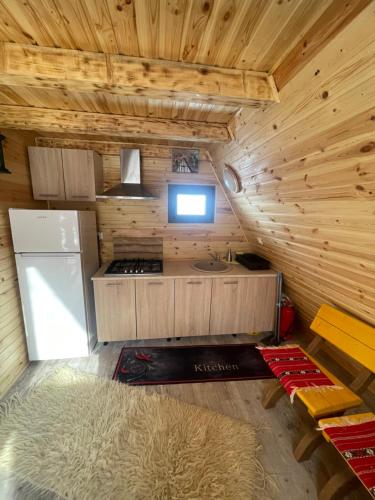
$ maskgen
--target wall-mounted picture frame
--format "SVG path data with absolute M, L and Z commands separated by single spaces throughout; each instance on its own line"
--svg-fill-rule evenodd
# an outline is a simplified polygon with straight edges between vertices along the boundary
M 192 149 L 172 148 L 172 172 L 177 173 L 199 173 L 199 156 L 200 152 L 199 149 Z

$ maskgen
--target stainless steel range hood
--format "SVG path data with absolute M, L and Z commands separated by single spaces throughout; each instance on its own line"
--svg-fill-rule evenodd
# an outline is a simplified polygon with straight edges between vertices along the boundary
M 143 199 L 150 200 L 159 198 L 149 193 L 143 186 L 141 182 L 141 172 L 140 149 L 122 149 L 120 153 L 120 161 L 121 183 L 105 191 L 101 195 L 97 195 L 96 198 L 129 199 Z

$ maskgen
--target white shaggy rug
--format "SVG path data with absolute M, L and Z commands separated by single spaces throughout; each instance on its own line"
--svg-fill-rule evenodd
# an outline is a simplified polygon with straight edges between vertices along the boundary
M 49 491 L 67 499 L 84 500 L 138 500 L 149 499 L 172 500 L 243 499 L 260 498 L 258 486 L 262 481 L 261 469 L 255 457 L 256 446 L 255 431 L 250 425 L 213 412 L 152 393 L 88 374 L 65 368 L 59 370 L 38 384 L 23 398 L 17 397 L 2 407 L 0 415 L 0 468 L 39 491 Z

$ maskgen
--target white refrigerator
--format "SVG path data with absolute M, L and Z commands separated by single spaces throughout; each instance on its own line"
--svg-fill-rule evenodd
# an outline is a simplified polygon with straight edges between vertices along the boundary
M 23 313 L 29 359 L 34 360 L 57 359 L 88 356 L 97 342 L 93 290 L 91 278 L 99 266 L 95 212 L 67 210 L 40 210 L 10 209 L 9 213 Z

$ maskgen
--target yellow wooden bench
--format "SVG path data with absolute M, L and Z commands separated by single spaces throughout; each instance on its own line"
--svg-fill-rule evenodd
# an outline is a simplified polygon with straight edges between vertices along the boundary
M 318 498 L 320 500 L 331 500 L 340 499 L 353 488 L 358 487 L 362 484 L 362 488 L 366 491 L 368 491 L 365 485 L 360 482 L 360 480 L 356 474 L 350 467 L 340 454 L 341 457 L 343 468 L 329 479 L 320 492 Z M 374 413 L 371 412 L 339 417 L 328 418 L 319 420 L 319 427 L 323 428 L 328 425 L 344 426 L 350 424 L 359 424 L 367 421 L 375 417 Z M 322 434 L 326 441 L 330 443 L 330 437 L 323 429 Z
M 321 392 L 297 390 L 296 396 L 306 408 L 309 414 L 314 420 L 315 424 L 303 437 L 294 450 L 294 454 L 298 462 L 307 459 L 318 445 L 320 440 L 320 435 L 315 430 L 317 419 L 324 417 L 343 414 L 347 410 L 360 406 L 363 401 L 358 395 L 366 389 L 373 379 L 375 370 L 375 328 L 368 325 L 324 303 L 320 308 L 310 327 L 317 335 L 304 352 L 335 384 L 341 386 L 342 390 Z M 345 385 L 315 359 L 311 356 L 319 350 L 324 342 L 328 342 L 361 364 L 363 368 L 348 387 Z M 286 393 L 279 381 L 274 381 L 264 395 L 262 402 L 265 409 L 273 407 L 280 398 Z

